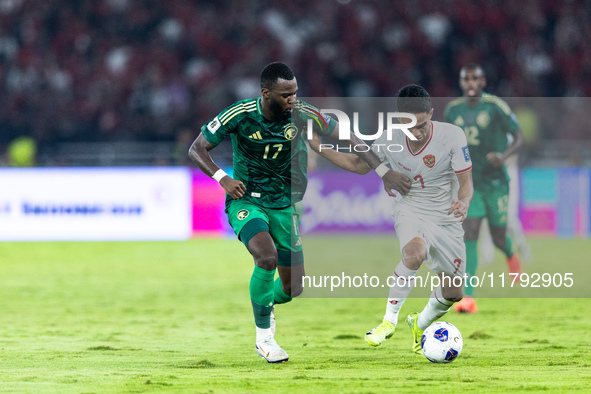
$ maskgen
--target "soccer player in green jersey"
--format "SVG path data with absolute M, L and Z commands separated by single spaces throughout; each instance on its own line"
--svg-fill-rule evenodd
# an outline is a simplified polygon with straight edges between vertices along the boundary
M 250 295 L 256 328 L 255 346 L 257 353 L 271 363 L 286 362 L 289 355 L 275 342 L 274 305 L 288 302 L 302 292 L 302 278 L 305 274 L 302 244 L 299 233 L 300 205 L 307 183 L 307 161 L 308 153 L 305 138 L 308 119 L 323 127 L 316 132 L 338 139 L 337 121 L 295 97 L 298 89 L 296 78 L 291 70 L 285 63 L 275 62 L 266 66 L 261 73 L 261 97 L 234 103 L 201 128 L 201 132 L 189 150 L 189 157 L 207 175 L 217 180 L 226 192 L 226 212 L 230 223 L 239 239 L 253 256 L 255 265 L 250 282 Z M 360 157 L 383 178 L 385 189 L 393 196 L 393 189 L 405 195 L 410 189 L 411 181 L 404 175 L 387 169 L 372 151 L 355 153 Z M 227 136 L 231 138 L 233 149 L 233 177 L 229 176 L 214 163 L 209 152 Z M 341 141 L 350 145 L 363 144 L 353 133 L 350 140 Z M 276 270 L 279 276 L 275 279 Z
M 474 196 L 466 219 L 463 223 L 465 233 L 464 240 L 466 247 L 466 272 L 469 278 L 476 274 L 478 262 L 477 243 L 482 218 L 487 218 L 494 245 L 505 254 L 510 274 L 517 275 L 517 282 L 522 271 L 522 267 L 517 255 L 512 251 L 512 243 L 507 233 L 507 215 L 509 184 L 509 178 L 504 164 L 507 158 L 516 152 L 523 146 L 524 140 L 516 118 L 510 108 L 502 99 L 484 92 L 486 81 L 482 66 L 475 64 L 466 64 L 460 72 L 460 86 L 463 92 L 463 97 L 457 99 L 448 104 L 444 113 L 445 121 L 463 128 L 466 135 L 473 166 L 472 170 L 474 186 Z M 474 290 L 467 281 L 464 299 L 454 307 L 457 312 L 475 313 L 477 309 L 473 296 Z M 508 143 L 508 136 L 512 136 L 512 144 Z

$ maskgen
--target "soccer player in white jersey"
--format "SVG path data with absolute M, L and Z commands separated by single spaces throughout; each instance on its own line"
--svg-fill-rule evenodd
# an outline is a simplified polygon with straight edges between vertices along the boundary
M 408 129 L 417 140 L 410 139 L 401 131 L 393 131 L 391 140 L 387 140 L 387 132 L 375 141 L 372 148 L 384 165 L 388 165 L 394 171 L 402 173 L 413 181 L 409 193 L 395 196 L 393 215 L 403 257 L 396 267 L 393 274 L 395 286 L 391 288 L 383 321 L 380 325 L 366 333 L 365 339 L 371 346 L 377 346 L 393 335 L 397 324 L 399 311 L 414 285 L 414 277 L 423 262 L 430 262 L 429 268 L 440 276 L 442 285 L 434 290 L 423 311 L 410 313 L 406 319 L 413 335 L 413 351 L 421 353 L 420 341 L 423 330 L 450 310 L 453 303 L 461 300 L 463 296 L 462 281 L 450 279 L 464 276 L 466 254 L 463 239 L 464 232 L 461 223 L 465 219 L 473 194 L 470 158 L 465 135 L 462 129 L 451 124 L 431 121 L 433 111 L 429 95 L 425 89 L 417 85 L 408 85 L 399 91 L 397 101 L 399 112 L 414 114 L 417 121 L 415 126 Z M 316 138 L 309 143 L 319 154 L 343 169 L 365 175 L 371 169 L 356 156 L 324 148 Z M 384 147 L 397 143 L 405 148 L 399 152 L 390 152 Z M 410 123 L 410 119 L 400 118 L 400 123 Z

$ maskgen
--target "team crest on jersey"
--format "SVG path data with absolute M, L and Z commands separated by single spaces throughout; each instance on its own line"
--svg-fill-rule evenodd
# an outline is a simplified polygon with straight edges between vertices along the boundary
M 483 128 L 487 127 L 490 123 L 490 116 L 487 111 L 482 111 L 477 115 L 476 119 L 476 123 L 482 128 Z
M 432 168 L 435 164 L 435 156 L 429 154 L 429 155 L 424 156 L 423 159 L 424 162 L 427 167 Z
M 290 124 L 285 128 L 284 135 L 287 140 L 293 140 L 296 136 L 298 132 L 298 131 L 297 127 L 292 124 Z
M 243 220 L 249 216 L 249 211 L 245 209 L 243 209 L 239 211 L 238 210 L 237 217 L 239 220 Z

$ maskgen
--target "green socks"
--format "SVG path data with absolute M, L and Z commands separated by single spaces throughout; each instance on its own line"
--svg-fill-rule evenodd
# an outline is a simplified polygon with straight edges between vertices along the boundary
M 250 295 L 256 327 L 265 329 L 270 328 L 270 316 L 274 304 L 279 304 L 286 303 L 292 300 L 292 297 L 285 293 L 283 290 L 280 277 L 274 280 L 276 270 L 268 271 L 256 266 L 255 266 L 250 282 Z
M 256 327 L 266 329 L 270 328 L 270 315 L 273 309 L 274 293 L 274 286 L 273 282 L 276 270 L 268 271 L 256 266 L 255 265 L 250 284 L 250 295 Z
M 281 279 L 278 277 L 274 282 L 274 302 L 275 304 L 279 304 L 286 303 L 292 300 L 292 297 L 286 294 L 283 290 L 281 282 Z
M 466 268 L 467 280 L 464 289 L 464 295 L 472 297 L 474 292 L 474 288 L 470 284 L 470 278 L 476 274 L 478 263 L 478 259 L 477 240 L 464 240 L 465 245 L 466 249 Z
M 512 247 L 512 242 L 509 236 L 507 234 L 506 236 L 506 242 L 505 246 L 502 250 L 506 257 L 508 258 L 512 257 L 514 253 Z
M 472 276 L 476 275 L 478 264 L 478 257 L 477 240 L 464 240 L 465 245 L 466 249 L 466 267 L 467 281 L 464 288 L 464 295 L 473 297 L 474 289 L 470 284 L 469 281 Z M 506 238 L 506 242 L 505 246 L 502 250 L 506 257 L 509 258 L 513 255 L 512 244 L 511 240 L 507 234 Z

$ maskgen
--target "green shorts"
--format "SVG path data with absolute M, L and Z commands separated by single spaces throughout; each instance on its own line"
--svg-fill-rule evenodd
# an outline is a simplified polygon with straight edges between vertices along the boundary
M 508 195 L 508 184 L 503 184 L 490 189 L 488 188 L 478 190 L 474 189 L 474 195 L 467 214 L 467 218 L 487 218 L 491 227 L 507 227 Z
M 274 242 L 279 255 L 279 260 L 278 264 L 284 266 L 293 266 L 303 264 L 303 248 L 299 230 L 300 220 L 302 212 L 302 203 L 299 202 L 289 207 L 282 209 L 274 209 L 261 207 L 245 199 L 231 200 L 227 205 L 225 211 L 228 216 L 228 220 L 238 238 L 248 247 L 248 243 L 252 237 L 261 231 L 265 231 L 269 232 Z

